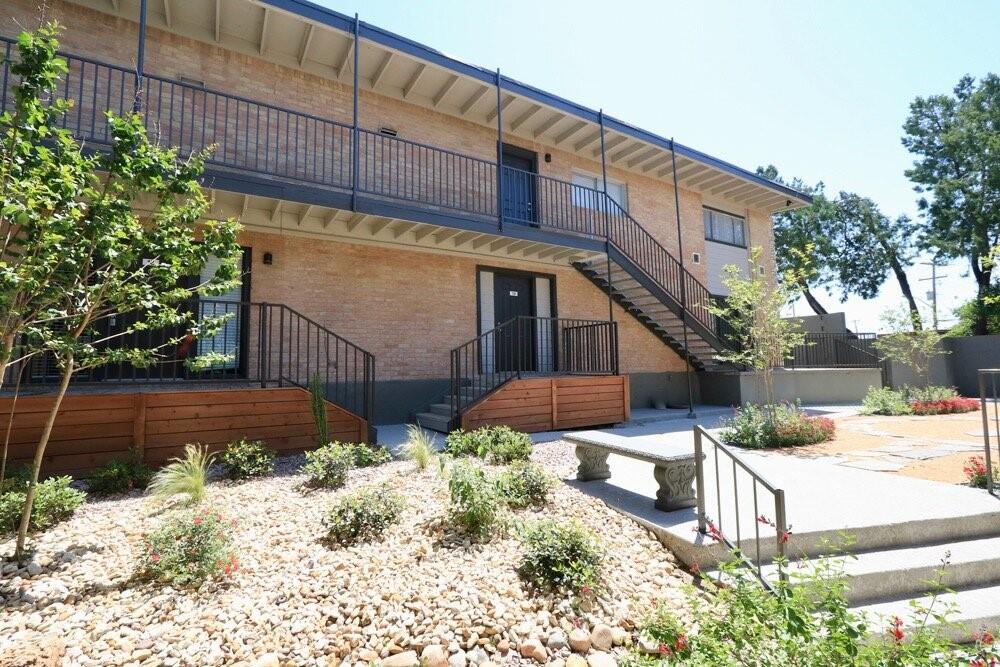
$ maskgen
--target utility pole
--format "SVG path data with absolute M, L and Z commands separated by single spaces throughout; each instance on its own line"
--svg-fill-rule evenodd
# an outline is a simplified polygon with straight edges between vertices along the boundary
M 938 258 L 934 257 L 931 262 L 921 262 L 921 265 L 931 266 L 931 277 L 917 279 L 920 281 L 931 281 L 931 289 L 927 296 L 931 300 L 933 323 L 933 327 L 936 332 L 939 328 L 938 313 L 937 284 L 939 280 L 948 277 L 947 275 L 938 275 L 937 270 L 938 266 L 940 266 Z

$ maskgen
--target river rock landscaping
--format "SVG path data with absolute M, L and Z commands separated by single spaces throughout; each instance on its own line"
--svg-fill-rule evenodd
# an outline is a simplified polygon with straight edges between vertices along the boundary
M 104 499 L 89 498 L 71 519 L 35 536 L 33 558 L 25 565 L 3 562 L 0 583 L 0 656 L 15 643 L 63 642 L 67 665 L 327 665 L 380 663 L 386 667 L 464 667 L 468 665 L 553 663 L 577 667 L 612 667 L 621 648 L 636 641 L 635 625 L 659 602 L 685 613 L 684 585 L 692 579 L 650 533 L 598 500 L 560 482 L 550 491 L 548 504 L 510 511 L 513 524 L 542 518 L 581 525 L 594 532 L 604 551 L 599 584 L 580 593 L 538 592 L 516 572 L 524 548 L 516 527 L 481 542 L 459 533 L 447 522 L 448 486 L 434 463 L 421 473 L 407 460 L 351 470 L 343 488 L 305 490 L 301 455 L 277 459 L 273 474 L 241 483 L 224 480 L 220 470 L 214 471 L 205 506 L 237 520 L 230 539 L 240 567 L 228 577 L 208 581 L 197 588 L 176 588 L 139 579 L 135 575 L 145 536 L 164 521 L 164 503 L 136 493 Z M 333 545 L 326 538 L 323 520 L 336 498 L 386 481 L 406 499 L 400 518 L 375 541 Z M 531 458 L 560 480 L 571 475 L 577 463 L 571 447 L 563 442 L 537 446 Z M 0 542 L 0 553 L 11 553 L 12 541 Z

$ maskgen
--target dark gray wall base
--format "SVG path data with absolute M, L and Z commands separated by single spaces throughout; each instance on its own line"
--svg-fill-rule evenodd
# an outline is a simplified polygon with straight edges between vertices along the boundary
M 375 424 L 397 424 L 407 422 L 413 413 L 425 410 L 429 404 L 439 401 L 451 391 L 451 382 L 449 378 L 439 379 L 376 381 L 374 386 L 375 402 Z
M 741 380 L 739 372 L 707 372 L 699 373 L 699 381 L 701 388 L 701 395 L 703 403 L 708 405 L 731 406 L 737 406 L 741 404 Z
M 669 407 L 686 407 L 688 403 L 687 377 L 685 372 L 649 372 L 647 373 L 628 373 L 630 388 L 630 407 L 635 408 L 644 408 L 655 407 L 658 403 Z M 692 387 L 693 401 L 696 405 L 701 402 L 699 390 L 699 379 L 697 374 L 692 374 Z

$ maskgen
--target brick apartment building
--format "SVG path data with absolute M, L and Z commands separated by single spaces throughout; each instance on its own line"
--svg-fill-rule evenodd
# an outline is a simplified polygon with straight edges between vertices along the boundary
M 70 66 L 62 94 L 76 103 L 66 122 L 89 145 L 108 140 L 101 111 L 128 111 L 138 88 L 141 108 L 160 141 L 188 151 L 215 144 L 205 183 L 214 201 L 212 216 L 240 218 L 247 273 L 242 289 L 204 307 L 231 309 L 235 320 L 216 340 L 198 343 L 235 354 L 229 376 L 265 386 L 303 384 L 317 372 L 328 383 L 330 401 L 377 424 L 418 418 L 429 427 L 507 421 L 528 429 L 616 422 L 633 406 L 687 403 L 687 362 L 695 370 L 694 391 L 709 393 L 719 341 L 716 320 L 703 306 L 722 293 L 721 266 L 746 262 L 749 246 L 761 246 L 769 272 L 774 267 L 771 213 L 808 204 L 809 197 L 706 154 L 489 70 L 468 64 L 370 24 L 301 0 L 50 0 L 47 15 L 65 26 L 60 47 Z M 36 0 L 8 0 L 0 11 L 0 31 L 7 51 L 20 28 L 37 24 Z M 130 379 L 129 370 L 111 369 L 93 381 Z

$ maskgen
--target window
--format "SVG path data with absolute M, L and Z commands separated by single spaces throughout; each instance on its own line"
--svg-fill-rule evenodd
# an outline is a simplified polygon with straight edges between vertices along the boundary
M 575 206 L 595 209 L 600 207 L 601 197 L 599 193 L 603 192 L 604 182 L 602 177 L 574 171 L 572 175 L 572 182 L 574 186 L 581 186 L 573 188 L 573 202 Z M 608 179 L 607 184 L 608 194 L 624 211 L 628 212 L 627 189 L 627 184 Z
M 746 248 L 744 218 L 705 208 L 703 212 L 703 216 L 706 240 L 714 241 Z

